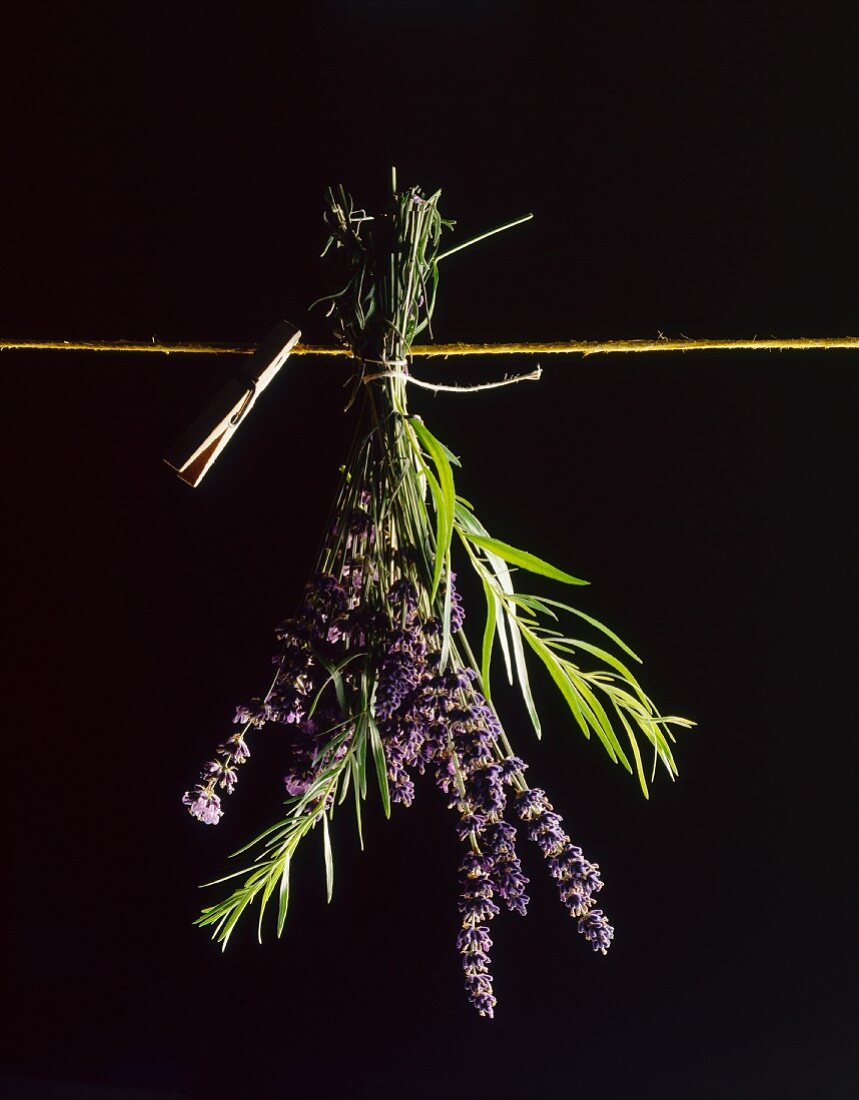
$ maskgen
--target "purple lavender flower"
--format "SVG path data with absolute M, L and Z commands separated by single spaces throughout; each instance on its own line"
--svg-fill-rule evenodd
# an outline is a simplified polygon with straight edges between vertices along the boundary
M 354 543 L 356 537 L 368 537 L 373 529 L 373 523 L 372 518 L 364 508 L 356 508 L 351 514 L 348 523 L 349 536 L 346 545 L 347 549 L 351 549 Z
M 446 752 L 446 745 L 444 749 L 438 748 L 434 758 L 434 776 L 436 784 L 443 793 L 449 796 L 453 796 L 453 800 L 449 805 L 451 809 L 458 803 L 457 778 L 456 767 L 452 757 Z M 443 744 L 437 741 L 437 745 Z
M 462 598 L 456 589 L 455 583 L 456 573 L 450 572 L 450 598 L 451 602 L 450 611 L 450 628 L 452 633 L 456 633 L 460 631 L 464 625 L 465 613 L 462 602 Z
M 250 756 L 250 752 L 246 743 L 241 735 L 234 735 L 230 739 L 233 746 L 232 754 L 236 763 L 244 763 Z
M 313 778 L 312 774 L 307 773 L 297 774 L 291 772 L 284 775 L 283 780 L 288 795 L 295 797 L 304 795 L 311 785 Z
M 518 856 L 510 859 L 500 860 L 493 866 L 492 880 L 497 896 L 503 900 L 508 910 L 525 917 L 530 899 L 524 890 L 530 880 L 523 874 Z
M 450 716 L 449 725 L 457 755 L 464 770 L 469 771 L 488 765 L 493 757 L 493 741 L 488 730 L 467 711 L 458 711 Z
M 520 863 L 515 847 L 515 828 L 501 819 L 489 822 L 484 828 L 479 837 L 482 855 L 471 857 L 479 862 L 479 866 L 490 880 L 494 892 L 505 904 L 508 910 L 526 915 L 529 899 L 524 890 L 529 880 L 522 872 Z
M 492 944 L 486 925 L 478 925 L 474 918 L 467 917 L 457 938 L 456 945 L 461 955 L 465 978 L 465 987 L 470 1001 L 481 1016 L 492 1018 L 497 1001 L 492 991 L 492 977 L 488 972 L 489 954 Z
M 584 858 L 581 848 L 573 844 L 562 828 L 562 819 L 553 810 L 543 790 L 535 788 L 520 793 L 516 800 L 516 808 L 520 818 L 529 823 L 528 835 L 540 848 L 547 860 L 550 872 L 557 883 L 561 900 L 572 916 L 586 919 L 594 904 L 595 896 L 603 887 L 598 864 L 593 864 Z M 613 930 L 606 934 L 602 928 L 612 929 L 602 918 L 602 911 L 599 919 L 593 923 L 594 935 L 598 940 L 596 949 L 605 952 L 613 935 Z M 587 931 L 593 926 L 587 923 L 578 929 L 591 938 Z
M 488 928 L 484 926 L 475 926 L 472 922 L 463 927 L 456 940 L 456 945 L 459 951 L 464 954 L 473 954 L 478 952 L 487 957 L 492 945 Z
M 478 922 L 490 920 L 500 912 L 498 905 L 492 900 L 493 894 L 492 883 L 487 879 L 471 884 L 471 885 L 463 890 L 458 901 L 458 907 L 463 916 Z
M 205 767 L 205 772 L 214 779 L 217 784 L 227 791 L 228 794 L 232 794 L 238 781 L 238 771 L 233 767 L 220 761 L 210 761 Z
M 414 657 L 405 646 L 401 644 L 403 632 L 396 632 L 384 657 L 379 671 L 374 709 L 377 719 L 383 721 L 391 717 L 397 710 L 405 698 L 417 685 L 420 675 L 420 669 Z
M 238 768 L 250 755 L 242 730 L 231 736 L 216 749 L 216 759 L 206 762 L 200 774 L 200 779 L 206 782 L 196 784 L 192 792 L 185 792 L 182 800 L 191 815 L 207 824 L 217 824 L 223 814 L 220 799 L 214 792 L 216 785 L 231 795 L 238 781 Z
M 517 776 L 521 775 L 526 770 L 528 766 L 521 758 L 515 756 L 511 756 L 501 761 L 501 779 L 504 784 L 509 785 L 513 783 Z
M 493 858 L 515 854 L 515 846 L 516 832 L 515 827 L 503 820 L 498 820 L 488 825 L 485 830 L 483 839 L 485 844 L 493 854 Z
M 533 819 L 550 807 L 545 791 L 539 788 L 530 788 L 520 793 L 516 800 L 516 810 L 521 820 L 527 822 Z
M 412 805 L 414 799 L 415 789 L 414 783 L 401 762 L 391 759 L 390 755 L 387 755 L 387 774 L 390 797 L 392 801 L 408 806 Z
M 260 727 L 264 724 L 268 717 L 265 704 L 258 698 L 254 698 L 247 704 L 237 706 L 234 719 L 233 720 L 234 724 L 251 725 Z
M 213 793 L 212 788 L 198 784 L 190 791 L 186 791 L 183 796 L 182 801 L 192 815 L 205 824 L 217 824 L 223 813 L 219 797 Z
M 259 728 L 270 722 L 295 728 L 289 749 L 289 772 L 284 778 L 288 792 L 293 795 L 303 794 L 311 784 L 322 763 L 321 746 L 316 739 L 320 715 L 313 719 L 308 718 L 318 661 L 313 652 L 336 654 L 350 630 L 349 612 L 354 595 L 331 574 L 319 573 L 307 583 L 299 609 L 294 617 L 283 621 L 275 631 L 282 648 L 272 659 L 277 671 L 273 687 L 264 699 L 256 698 L 236 709 L 234 723 Z M 216 751 L 216 759 L 206 764 L 200 777 L 205 783 L 195 788 L 196 798 L 186 793 L 183 801 L 193 816 L 210 823 L 216 822 L 223 813 L 219 800 L 213 793 L 216 785 L 230 794 L 234 791 L 238 778 L 237 768 L 250 756 L 243 730 L 229 737 Z M 324 728 L 329 730 L 340 719 L 332 716 Z
M 493 864 L 491 857 L 481 853 L 469 850 L 464 854 L 460 868 L 461 873 L 469 877 L 473 877 L 486 876 L 491 872 Z
M 410 582 L 401 579 L 390 588 L 388 595 L 388 602 L 399 625 L 382 633 L 382 656 L 379 668 L 374 708 L 377 719 L 384 721 L 392 716 L 406 699 L 418 686 L 427 674 L 427 640 L 416 615 L 416 594 Z
M 397 612 L 404 615 L 407 622 L 412 622 L 415 616 L 417 607 L 417 593 L 412 582 L 404 578 L 399 578 L 390 588 L 388 592 L 388 602 Z
M 497 1000 L 492 991 L 492 976 L 478 970 L 466 968 L 466 978 L 465 987 L 471 1002 L 481 1016 L 493 1018 Z
M 486 824 L 486 820 L 483 815 L 472 812 L 466 812 L 461 817 L 457 825 L 457 834 L 462 841 L 467 838 L 471 833 L 480 834 L 483 830 Z
M 614 929 L 606 920 L 601 909 L 592 909 L 578 921 L 578 931 L 583 934 L 594 950 L 600 952 L 605 955 L 614 937 Z
M 475 769 L 466 779 L 465 786 L 468 799 L 477 811 L 487 815 L 499 815 L 503 813 L 506 805 L 506 794 L 501 779 L 501 767 L 497 764 L 491 763 Z
M 471 668 L 460 667 L 446 674 L 446 684 L 452 690 L 458 689 L 464 691 L 470 688 L 472 683 L 476 679 L 477 673 Z
M 529 839 L 538 845 L 546 857 L 553 856 L 562 851 L 565 844 L 570 842 L 563 830 L 560 816 L 552 812 L 545 811 L 533 820 L 528 830 Z
M 354 726 L 344 726 L 339 711 L 329 705 L 318 707 L 313 717 L 303 719 L 294 729 L 287 745 L 287 772 L 283 778 L 288 793 L 292 796 L 304 795 L 320 773 L 334 762 L 342 759 L 347 754 L 354 732 Z M 337 736 L 332 738 L 332 729 L 339 726 Z

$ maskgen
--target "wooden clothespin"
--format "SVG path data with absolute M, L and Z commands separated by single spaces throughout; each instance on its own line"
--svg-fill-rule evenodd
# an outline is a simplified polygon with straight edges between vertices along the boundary
M 246 418 L 257 397 L 269 384 L 285 362 L 302 333 L 287 321 L 281 321 L 266 337 L 256 349 L 245 366 L 219 391 L 164 457 L 164 461 L 189 485 L 196 487 L 229 441 L 236 429 Z

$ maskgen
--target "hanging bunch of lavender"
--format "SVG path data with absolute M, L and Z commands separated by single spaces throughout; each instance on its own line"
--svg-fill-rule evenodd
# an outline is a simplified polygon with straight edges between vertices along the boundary
M 634 661 L 636 656 L 612 631 L 568 603 L 515 591 L 512 570 L 538 574 L 568 586 L 586 583 L 532 555 L 491 537 L 454 486 L 455 457 L 408 408 L 409 354 L 414 339 L 431 324 L 440 262 L 455 249 L 441 251 L 442 232 L 452 226 L 438 212 L 439 193 L 427 197 L 416 188 L 396 191 L 390 213 L 373 219 L 357 209 L 342 188 L 329 191 L 326 221 L 331 235 L 325 253 L 336 291 L 328 300 L 338 339 L 350 348 L 360 367 L 352 400 L 360 406 L 358 430 L 343 474 L 325 544 L 295 615 L 278 626 L 274 677 L 267 693 L 236 710 L 236 727 L 183 800 L 194 818 L 215 825 L 249 755 L 248 737 L 265 726 L 277 727 L 284 744 L 286 802 L 283 817 L 240 851 L 257 850 L 251 864 L 218 881 L 243 880 L 226 899 L 205 909 L 199 919 L 225 945 L 244 910 L 257 901 L 260 935 L 266 906 L 276 894 L 278 936 L 284 928 L 292 859 L 301 840 L 317 827 L 321 830 L 329 901 L 334 887 L 330 828 L 335 809 L 351 795 L 363 846 L 361 807 L 368 790 L 368 771 L 375 774 L 386 816 L 394 803 L 412 804 L 416 775 L 429 774 L 454 816 L 461 845 L 458 945 L 469 999 L 482 1016 L 494 1015 L 488 923 L 504 908 L 525 915 L 529 899 L 517 847 L 517 828 L 541 850 L 563 902 L 590 946 L 605 954 L 615 932 L 595 902 L 603 884 L 598 869 L 572 841 L 544 791 L 528 785 L 524 760 L 515 755 L 491 700 L 491 658 L 497 645 L 510 683 L 517 683 L 538 737 L 541 727 L 530 689 L 527 652 L 548 670 L 586 738 L 594 732 L 613 761 L 636 773 L 647 794 L 640 738 L 673 776 L 671 725 L 691 726 L 685 718 L 661 717 L 624 660 L 601 646 L 557 630 L 560 615 L 577 617 Z M 454 541 L 479 578 L 485 597 L 485 620 L 478 657 L 468 643 L 452 565 Z

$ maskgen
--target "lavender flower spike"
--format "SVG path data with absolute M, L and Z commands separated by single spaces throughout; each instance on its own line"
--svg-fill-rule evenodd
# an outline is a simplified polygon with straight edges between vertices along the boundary
M 562 819 L 553 810 L 544 791 L 535 788 L 523 791 L 516 797 L 516 810 L 522 820 L 528 824 L 528 836 L 541 850 L 547 861 L 550 873 L 557 883 L 561 900 L 572 916 L 579 919 L 578 929 L 598 952 L 605 954 L 614 936 L 614 930 L 605 918 L 602 910 L 594 909 L 595 896 L 603 887 L 598 865 L 589 862 L 563 829 Z
M 457 938 L 457 947 L 462 957 L 465 976 L 465 987 L 471 1002 L 481 1016 L 493 1018 L 496 999 L 492 991 L 492 978 L 488 971 L 489 953 L 492 943 L 486 926 L 478 925 L 473 918 L 469 918 Z
M 218 746 L 215 760 L 209 761 L 202 770 L 199 778 L 205 782 L 196 784 L 192 792 L 185 792 L 182 801 L 188 808 L 191 815 L 206 824 L 217 824 L 223 814 L 220 798 L 214 793 L 216 786 L 226 790 L 227 794 L 232 794 L 238 781 L 237 767 L 245 762 L 250 754 L 242 732 L 237 732 L 229 737 L 226 742 Z

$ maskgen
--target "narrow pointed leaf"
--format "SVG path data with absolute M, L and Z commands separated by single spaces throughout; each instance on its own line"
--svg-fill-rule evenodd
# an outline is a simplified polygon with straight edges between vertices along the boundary
M 632 773 L 632 767 L 616 735 L 606 712 L 599 700 L 587 684 L 583 677 L 570 673 L 573 679 L 574 688 L 579 694 L 583 703 L 595 717 L 594 729 L 613 761 L 619 761 L 628 772 Z
M 496 634 L 497 616 L 497 599 L 485 579 L 481 577 L 486 603 L 486 619 L 482 641 L 481 662 L 481 676 L 484 693 L 491 703 L 491 693 L 490 672 L 492 649 Z
M 636 768 L 636 772 L 644 798 L 649 799 L 649 793 L 646 778 L 644 772 L 643 763 L 635 735 L 623 711 L 623 709 L 615 704 L 615 709 L 618 717 L 626 732 L 635 761 Z
M 518 683 L 524 702 L 538 739 L 542 736 L 541 724 L 532 695 L 519 622 L 516 616 L 511 612 L 507 612 L 506 617 L 511 641 L 511 645 Z
M 642 663 L 642 659 L 613 631 L 594 617 L 566 603 L 544 597 L 540 597 L 541 602 L 566 611 L 582 619 L 603 633 L 637 662 Z
M 270 897 L 277 883 L 277 875 L 270 873 L 261 896 L 258 923 L 258 942 L 262 944 L 262 931 L 263 919 L 266 907 Z
M 361 790 L 361 784 L 356 757 L 352 756 L 350 765 L 353 772 L 354 780 L 352 785 L 354 798 L 356 823 L 360 846 L 362 851 L 364 850 L 364 843 L 362 825 L 362 816 L 361 803 L 362 799 Z
M 445 524 L 443 494 L 437 479 L 429 468 L 425 466 L 424 471 L 425 480 L 430 489 L 436 516 L 436 534 L 433 567 L 433 573 L 430 598 L 431 602 L 435 600 L 443 570 L 445 556 L 443 548 L 444 530 Z
M 390 797 L 387 776 L 386 757 L 378 728 L 374 720 L 370 718 L 369 723 L 371 746 L 375 764 L 382 803 L 386 818 L 390 818 Z
M 649 710 L 651 705 L 649 700 L 633 674 L 623 663 L 608 652 L 587 642 L 577 639 L 564 639 L 565 643 L 573 649 L 581 650 L 595 656 L 620 673 L 624 680 L 636 693 L 644 706 Z
M 328 814 L 323 810 L 321 816 L 323 827 L 323 845 L 326 880 L 326 891 L 328 904 L 331 902 L 333 895 L 333 883 L 334 879 L 333 858 L 330 836 Z
M 445 448 L 418 418 L 411 418 L 410 423 L 421 443 L 431 458 L 435 467 L 438 480 L 438 497 L 434 493 L 437 515 L 437 534 L 436 559 L 431 596 L 431 600 L 435 599 L 441 574 L 441 564 L 448 558 L 453 530 L 456 501 L 455 483 L 451 466 Z
M 507 562 L 533 573 L 546 576 L 557 581 L 574 585 L 586 585 L 590 582 L 575 577 L 544 561 L 535 555 L 512 546 L 499 540 L 476 534 L 469 534 L 468 537 L 471 542 L 481 548 L 490 551 Z
M 288 907 L 289 897 L 290 858 L 287 858 L 284 862 L 280 878 L 279 901 L 279 906 L 277 926 L 277 936 L 281 937 Z
M 444 671 L 449 657 L 451 644 L 451 619 L 452 597 L 452 586 L 450 566 L 450 556 L 449 551 L 445 561 L 444 574 L 446 578 L 442 610 L 442 644 L 438 670 Z

